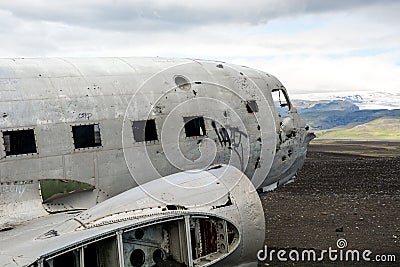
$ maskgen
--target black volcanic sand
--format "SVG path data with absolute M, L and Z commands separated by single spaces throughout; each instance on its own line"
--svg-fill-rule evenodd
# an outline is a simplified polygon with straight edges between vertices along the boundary
M 343 238 L 347 240 L 348 245 L 346 249 L 369 250 L 373 252 L 371 259 L 377 254 L 396 255 L 396 263 L 382 262 L 372 262 L 368 263 L 364 261 L 358 263 L 341 261 L 331 262 L 326 255 L 326 261 L 316 263 L 288 261 L 284 263 L 277 260 L 260 262 L 258 266 L 326 266 L 400 266 L 400 157 L 392 157 L 396 154 L 400 154 L 400 142 L 368 142 L 317 140 L 309 146 L 308 157 L 298 179 L 291 183 L 261 197 L 265 211 L 266 225 L 266 235 L 265 243 L 269 249 L 286 249 L 287 253 L 294 248 L 301 250 L 314 248 L 318 251 L 330 248 L 337 249 L 336 243 L 339 238 Z M 359 154 L 368 155 L 374 154 L 380 157 L 363 156 Z

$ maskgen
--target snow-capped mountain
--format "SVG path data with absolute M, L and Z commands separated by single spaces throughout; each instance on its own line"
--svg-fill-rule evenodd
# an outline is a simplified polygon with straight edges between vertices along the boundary
M 355 104 L 361 109 L 400 109 L 400 92 L 353 92 L 353 94 L 349 94 L 345 92 L 340 92 L 336 93 L 323 93 L 301 94 L 294 94 L 290 97 L 293 99 L 298 99 L 311 101 L 330 100 L 344 100 Z
M 361 104 L 365 102 L 364 98 L 360 95 L 356 94 L 358 95 L 346 96 L 336 96 L 336 98 L 334 99 L 348 101 L 353 103 L 357 103 Z

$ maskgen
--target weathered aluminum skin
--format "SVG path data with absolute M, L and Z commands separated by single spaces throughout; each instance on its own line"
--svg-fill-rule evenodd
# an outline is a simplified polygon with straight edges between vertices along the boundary
M 168 215 L 161 213 L 138 220 L 124 220 L 100 226 L 87 221 L 87 230 L 70 231 L 71 221 L 58 230 L 65 237 L 64 241 L 44 242 L 31 251 L 37 232 L 47 232 L 72 215 L 65 213 L 89 209 L 90 213 L 104 212 L 105 220 L 118 217 L 115 213 L 119 208 L 127 208 L 124 204 L 118 206 L 112 197 L 123 201 L 140 200 L 131 194 L 144 194 L 136 187 L 151 184 L 153 199 L 149 198 L 149 203 L 163 202 L 189 206 L 194 203 L 219 201 L 211 198 L 213 189 L 222 194 L 235 191 L 237 200 L 249 198 L 247 204 L 234 203 L 234 208 L 210 209 L 210 205 L 190 208 L 188 212 L 210 213 L 224 218 L 238 226 L 243 239 L 239 250 L 228 257 L 242 260 L 230 265 L 252 264 L 255 259 L 254 249 L 260 247 L 261 239 L 253 243 L 252 238 L 264 236 L 263 213 L 254 199 L 255 191 L 262 192 L 288 182 L 303 165 L 308 144 L 312 136 L 287 97 L 286 89 L 274 76 L 250 68 L 214 61 L 162 58 L 93 58 L 89 59 L 65 58 L 43 59 L 0 59 L 0 238 L 9 241 L 11 246 L 0 250 L 0 257 L 6 262 L 16 262 L 23 265 L 42 256 L 100 235 L 110 233 L 122 227 L 160 220 Z M 252 186 L 244 188 L 239 176 L 235 174 L 240 190 L 235 187 L 224 189 L 213 188 L 208 192 L 203 188 L 193 192 L 179 190 L 179 186 L 163 183 L 162 177 L 195 169 L 207 170 L 211 165 L 228 164 L 235 167 L 251 179 Z M 6 155 L 5 132 L 34 129 L 37 154 Z M 99 124 L 101 147 L 74 148 L 73 126 Z M 157 140 L 142 142 L 136 141 L 132 128 L 132 121 L 155 120 Z M 204 118 L 204 127 L 197 136 L 186 137 L 185 120 L 188 116 Z M 271 94 L 277 90 L 286 96 L 289 109 L 284 118 L 280 116 Z M 59 192 L 65 184 L 79 185 L 76 189 L 45 197 L 44 188 L 55 181 Z M 148 203 L 141 200 L 129 208 L 146 208 Z M 249 110 L 249 102 L 257 105 Z M 200 186 L 208 178 L 202 176 Z
M 14 245 L 3 247 L 0 256 L 0 261 L 3 266 L 25 266 L 31 264 L 37 260 L 46 259 L 69 250 L 78 249 L 89 243 L 107 236 L 115 236 L 117 232 L 122 233 L 137 228 L 188 215 L 201 216 L 216 216 L 232 223 L 239 230 L 239 243 L 227 254 L 213 262 L 213 266 L 257 266 L 256 252 L 263 246 L 265 231 L 265 224 L 261 202 L 258 195 L 249 179 L 238 169 L 228 166 L 220 166 L 206 171 L 178 173 L 150 182 L 109 199 L 77 215 L 63 213 L 46 216 L 18 226 L 12 230 L 2 233 L 2 243 Z M 176 210 L 165 210 L 166 205 L 179 203 L 186 209 Z M 175 185 L 179 185 L 180 190 L 176 190 Z M 166 200 L 165 192 L 168 192 L 168 200 Z M 227 204 L 228 197 L 232 202 Z M 129 259 L 129 254 L 124 256 Z
M 281 83 L 273 76 L 250 68 L 218 62 L 187 59 L 153 58 L 103 58 L 79 59 L 50 58 L 46 59 L 0 59 L 0 141 L 0 212 L 0 225 L 13 224 L 51 212 L 66 210 L 84 209 L 136 186 L 172 173 L 221 163 L 230 164 L 242 170 L 252 181 L 257 189 L 284 183 L 293 177 L 302 164 L 309 139 L 304 125 L 293 107 L 290 111 L 289 127 L 284 127 L 272 100 L 271 91 L 278 88 L 285 90 Z M 48 202 L 42 208 L 40 195 L 37 190 L 40 181 L 46 179 L 74 180 L 92 185 L 95 189 L 90 193 L 64 197 Z M 37 153 L 28 155 L 6 156 L 2 131 L 34 128 L 37 148 Z M 74 149 L 71 126 L 98 122 L 100 127 L 102 147 Z M 151 142 L 135 142 L 132 134 L 131 121 L 155 118 L 159 139 Z M 183 116 L 205 116 L 207 133 L 205 137 L 186 138 L 183 128 Z M 190 89 L 177 87 L 174 80 L 176 76 L 184 76 L 190 84 Z M 245 102 L 254 99 L 258 104 L 258 112 L 248 113 Z M 221 136 L 220 127 L 225 129 L 225 136 Z M 291 136 L 283 139 L 279 136 Z

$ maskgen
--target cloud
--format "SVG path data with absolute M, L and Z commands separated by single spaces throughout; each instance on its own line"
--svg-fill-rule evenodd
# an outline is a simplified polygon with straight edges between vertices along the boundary
M 400 1 L 380 1 L 358 0 L 338 1 L 298 0 L 200 1 L 155 0 L 139 1 L 72 0 L 66 1 L 46 0 L 28 1 L 16 0 L 0 2 L 0 56 L 4 57 L 85 56 L 164 56 L 201 58 L 221 60 L 258 68 L 276 75 L 291 92 L 349 90 L 400 90 L 400 19 L 396 11 L 400 9 Z
M 400 93 L 400 67 L 397 66 L 392 54 L 383 54 L 358 58 L 360 57 L 350 57 L 333 59 L 318 55 L 314 56 L 299 56 L 279 57 L 263 60 L 248 60 L 241 58 L 232 61 L 248 64 L 260 69 L 267 70 L 277 76 L 285 86 L 291 94 L 316 93 L 329 92 L 333 94 L 340 92 L 365 91 L 377 91 L 396 92 Z
M 283 17 L 342 11 L 346 11 L 379 5 L 391 4 L 398 2 L 393 0 L 383 0 L 379 1 L 365 0 L 330 1 L 310 0 L 262 0 L 232 1 L 224 0 L 216 1 L 202 0 L 189 1 L 167 0 L 160 1 L 154 0 L 138 0 L 134 1 L 122 0 L 107 1 L 103 0 L 89 0 L 85 1 L 71 0 L 67 1 L 45 0 L 32 1 L 22 0 L 0 2 L 0 9 L 11 12 L 15 17 L 27 19 L 62 23 L 70 25 L 103 29 L 126 31 L 149 31 L 186 29 L 194 26 L 211 24 L 232 23 L 264 24 L 271 20 Z

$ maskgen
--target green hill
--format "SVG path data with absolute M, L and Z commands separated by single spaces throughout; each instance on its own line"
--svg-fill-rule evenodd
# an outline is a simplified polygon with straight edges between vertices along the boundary
M 335 128 L 340 127 L 346 127 L 363 124 L 381 118 L 400 118 L 400 109 L 395 110 L 358 110 L 354 111 L 340 110 L 323 110 L 307 111 L 299 114 L 305 121 L 308 124 L 315 130 L 323 130 Z
M 360 110 L 356 104 L 349 101 L 337 100 L 322 100 L 318 101 L 300 100 L 292 100 L 293 103 L 301 117 L 313 130 L 325 130 L 340 127 L 348 128 L 352 126 L 363 124 L 381 118 L 400 118 L 400 109 L 386 110 L 388 109 L 380 109 L 372 110 L 366 109 Z
M 372 140 L 400 140 L 400 118 L 380 118 L 375 120 L 359 125 L 349 128 L 335 128 L 327 130 L 316 131 L 317 138 L 336 139 L 349 139 Z

